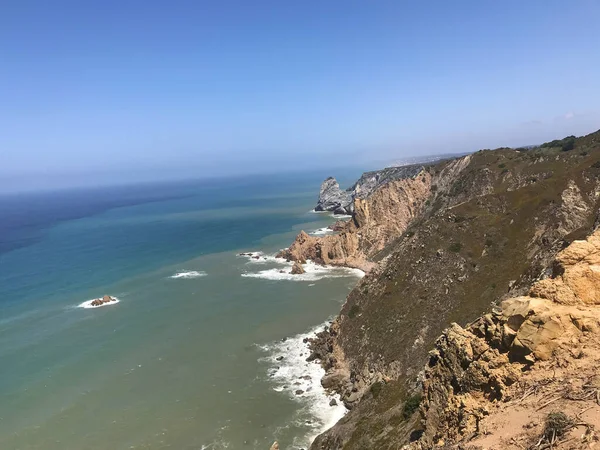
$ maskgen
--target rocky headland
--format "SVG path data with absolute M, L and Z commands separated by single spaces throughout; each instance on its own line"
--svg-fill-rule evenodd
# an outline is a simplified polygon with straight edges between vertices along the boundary
M 310 360 L 319 359 L 326 371 L 322 386 L 338 393 L 349 411 L 344 418 L 314 441 L 310 449 L 465 448 L 578 448 L 595 442 L 594 428 L 600 416 L 600 395 L 592 375 L 600 354 L 599 330 L 600 320 L 596 304 L 600 302 L 600 236 L 596 230 L 600 205 L 600 131 L 574 140 L 573 145 L 561 146 L 559 140 L 535 148 L 488 150 L 434 164 L 406 166 L 402 176 L 387 176 L 385 171 L 365 174 L 349 191 L 353 206 L 343 206 L 353 218 L 336 226 L 337 234 L 317 238 L 301 232 L 292 245 L 278 256 L 300 263 L 308 259 L 317 263 L 359 267 L 368 273 L 350 293 L 332 325 L 312 340 Z M 589 401 L 589 410 L 576 409 L 580 401 Z M 552 416 L 549 411 L 558 408 L 565 416 Z M 569 423 L 562 428 L 552 427 L 556 422 Z M 522 407 L 527 413 L 510 415 Z
M 444 163 L 442 168 L 437 172 L 431 167 L 420 165 L 397 168 L 385 169 L 379 174 L 373 171 L 366 174 L 353 186 L 352 219 L 345 222 L 338 221 L 334 228 L 338 234 L 319 237 L 313 237 L 302 231 L 291 246 L 277 255 L 289 261 L 300 261 L 311 260 L 319 264 L 353 267 L 368 272 L 376 266 L 377 255 L 384 250 L 391 241 L 401 236 L 413 220 L 421 215 L 432 190 L 432 186 L 445 186 L 450 178 L 454 176 L 468 165 L 469 157 Z M 331 177 L 323 183 L 330 185 Z

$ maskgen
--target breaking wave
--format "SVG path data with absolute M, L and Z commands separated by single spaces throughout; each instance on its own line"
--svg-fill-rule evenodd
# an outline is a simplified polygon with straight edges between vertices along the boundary
M 190 279 L 202 277 L 207 275 L 206 272 L 200 271 L 182 271 L 184 272 L 179 272 L 169 277 L 169 278 L 174 279 Z
M 306 332 L 284 340 L 258 347 L 268 355 L 259 360 L 267 363 L 269 367 L 267 373 L 273 385 L 273 389 L 301 404 L 295 419 L 296 424 L 309 429 L 306 435 L 295 439 L 293 446 L 299 448 L 307 448 L 316 436 L 333 425 L 344 416 L 347 411 L 337 394 L 330 395 L 321 385 L 321 379 L 325 372 L 318 361 L 307 362 L 306 360 L 310 353 L 307 340 L 323 329 L 326 324 L 322 324 Z
M 280 259 L 273 259 L 278 266 L 256 272 L 248 272 L 240 274 L 243 277 L 264 279 L 274 281 L 317 281 L 325 278 L 360 277 L 364 276 L 364 272 L 358 269 L 333 266 L 324 266 L 316 264 L 311 261 L 307 261 L 303 266 L 305 273 L 301 274 L 290 274 L 293 263 Z

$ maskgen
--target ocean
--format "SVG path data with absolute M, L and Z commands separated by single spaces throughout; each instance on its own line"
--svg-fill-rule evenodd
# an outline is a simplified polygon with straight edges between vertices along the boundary
M 306 363 L 308 353 L 303 340 L 327 324 L 362 274 L 355 270 L 307 265 L 307 274 L 289 275 L 290 265 L 272 257 L 280 249 L 288 246 L 301 229 L 318 234 L 327 233 L 326 227 L 336 220 L 330 215 L 312 212 L 324 173 L 305 173 L 16 194 L 0 195 L 0 449 L 267 449 L 277 439 L 282 449 L 307 448 L 312 438 L 345 414 L 343 406 L 332 406 L 320 385 L 321 370 L 317 363 Z M 107 294 L 119 301 L 91 309 L 88 301 Z M 347 171 L 345 180 L 349 183 L 360 174 Z

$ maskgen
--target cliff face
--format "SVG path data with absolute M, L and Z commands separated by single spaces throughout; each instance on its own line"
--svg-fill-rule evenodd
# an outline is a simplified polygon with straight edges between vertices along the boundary
M 338 424 L 315 440 L 312 449 L 336 449 L 395 448 L 408 442 L 420 426 L 419 418 L 411 410 L 414 394 L 418 393 L 429 351 L 442 331 L 452 322 L 468 324 L 505 298 L 527 294 L 535 281 L 551 275 L 554 256 L 571 241 L 587 236 L 593 228 L 600 202 L 600 135 L 596 133 L 576 140 L 575 149 L 567 152 L 549 148 L 520 151 L 505 149 L 481 152 L 452 161 L 445 161 L 424 169 L 401 185 L 387 183 L 363 199 L 355 199 L 355 217 L 339 235 L 322 238 L 301 237 L 288 251 L 289 258 L 318 257 L 329 263 L 368 262 L 371 270 L 349 295 L 340 314 L 327 332 L 322 333 L 313 345 L 314 356 L 321 359 L 327 371 L 323 384 L 341 393 L 343 401 L 351 410 Z M 535 285 L 537 302 L 554 301 L 553 292 L 563 293 L 571 275 L 566 275 L 543 292 L 544 281 Z
M 422 165 L 409 165 L 405 166 L 391 167 L 376 171 L 365 172 L 357 182 L 345 191 L 341 190 L 336 179 L 332 177 L 325 179 L 321 186 L 318 201 L 314 211 L 331 211 L 337 214 L 352 214 L 354 211 L 354 200 L 358 198 L 363 199 L 367 198 L 379 188 L 391 182 L 398 180 L 404 180 L 414 178 L 426 167 Z
M 338 234 L 321 237 L 312 237 L 303 232 L 299 234 L 293 244 L 278 255 L 289 260 L 302 261 L 309 259 L 322 264 L 340 265 L 358 268 L 368 272 L 375 267 L 372 259 L 393 240 L 400 236 L 412 221 L 422 213 L 425 203 L 431 194 L 432 183 L 439 181 L 443 182 L 450 176 L 468 164 L 468 156 L 465 160 L 449 162 L 444 165 L 445 171 L 436 175 L 423 166 L 411 166 L 400 173 L 404 175 L 413 174 L 406 178 L 391 180 L 389 173 L 384 184 L 382 177 L 378 188 L 365 198 L 357 196 L 352 203 L 353 218 L 342 226 Z M 399 168 L 395 168 L 395 176 L 400 176 Z M 366 178 L 367 182 L 373 179 L 374 174 Z M 362 189 L 363 195 L 368 191 Z

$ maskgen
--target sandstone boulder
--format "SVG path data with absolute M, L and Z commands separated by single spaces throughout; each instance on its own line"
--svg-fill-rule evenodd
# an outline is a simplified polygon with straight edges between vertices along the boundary
M 92 306 L 101 306 L 101 305 L 115 301 L 115 299 L 108 295 L 104 295 L 102 298 L 98 298 L 93 300 L 91 303 Z
M 301 263 L 297 262 L 296 261 L 293 265 L 293 266 L 290 273 L 296 275 L 305 273 L 305 271 Z

